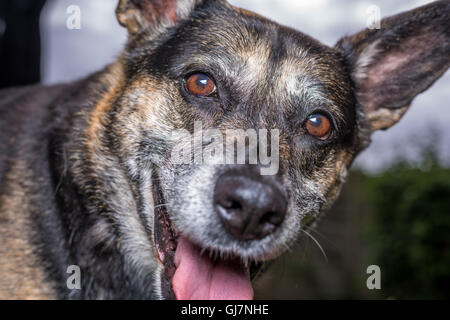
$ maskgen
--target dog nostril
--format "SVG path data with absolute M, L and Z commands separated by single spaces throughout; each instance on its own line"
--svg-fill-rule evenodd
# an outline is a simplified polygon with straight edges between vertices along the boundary
M 276 212 L 270 211 L 266 213 L 261 217 L 260 223 L 267 224 L 276 224 L 272 222 L 274 220 L 273 217 L 276 216 Z
M 241 210 L 242 208 L 242 207 L 241 203 L 235 200 L 227 200 L 225 204 L 221 205 L 226 209 L 233 210 Z
M 276 230 L 284 219 L 286 208 L 286 198 L 279 188 L 267 178 L 264 179 L 259 176 L 246 176 L 235 173 L 225 174 L 218 179 L 214 193 L 214 203 L 218 214 L 226 230 L 232 235 L 239 240 L 251 240 L 263 238 Z

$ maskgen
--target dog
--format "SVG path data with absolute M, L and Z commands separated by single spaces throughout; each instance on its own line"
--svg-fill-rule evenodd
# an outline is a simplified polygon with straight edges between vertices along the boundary
M 41 85 L 2 90 L 0 96 L 0 298 L 13 299 L 253 299 L 251 280 L 295 242 L 302 228 L 313 226 L 336 199 L 354 158 L 368 146 L 373 132 L 390 128 L 401 119 L 416 96 L 424 91 L 446 72 L 450 64 L 450 1 L 443 0 L 382 20 L 380 29 L 368 29 L 351 36 L 345 36 L 332 48 L 304 34 L 219 0 L 120 0 L 116 12 L 119 23 L 128 30 L 128 42 L 117 60 L 100 71 L 74 83 L 46 87 Z M 172 151 L 184 148 L 189 140 L 173 134 L 181 131 L 196 135 L 200 124 L 202 130 L 213 129 L 220 133 L 232 128 L 258 132 L 257 141 L 264 140 L 255 150 L 270 149 L 279 156 L 275 174 L 263 175 L 261 169 L 268 166 L 259 159 L 253 163 L 175 162 Z M 79 270 L 78 288 L 70 288 L 68 279 L 74 266 Z M 203 151 L 213 144 L 204 139 L 195 149 Z M 250 135 L 243 142 L 250 149 Z M 232 136 L 233 146 L 239 136 Z M 246 149 L 245 161 L 251 152 Z

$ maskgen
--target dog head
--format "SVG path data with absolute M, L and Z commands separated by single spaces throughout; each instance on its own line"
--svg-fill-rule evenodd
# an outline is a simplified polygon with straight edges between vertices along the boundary
M 328 47 L 306 35 L 219 0 L 121 0 L 116 12 L 119 22 L 129 30 L 129 40 L 122 58 L 126 79 L 115 101 L 111 133 L 122 165 L 134 187 L 130 193 L 137 201 L 136 209 L 146 222 L 153 238 L 158 267 L 155 292 L 161 297 L 194 298 L 252 298 L 248 272 L 281 254 L 293 243 L 303 227 L 311 225 L 336 199 L 351 164 L 358 153 L 369 145 L 371 132 L 390 127 L 400 120 L 415 97 L 429 87 L 448 69 L 450 62 L 450 2 L 441 1 L 383 20 L 379 30 L 368 30 L 340 40 L 335 47 Z M 244 153 L 230 155 L 230 144 L 234 150 L 239 145 L 244 146 Z

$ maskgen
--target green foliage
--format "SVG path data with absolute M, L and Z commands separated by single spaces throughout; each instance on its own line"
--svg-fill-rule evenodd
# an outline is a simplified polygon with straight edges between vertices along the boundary
M 437 134 L 426 135 L 426 141 L 415 143 L 420 153 L 416 160 L 409 163 L 399 155 L 397 164 L 376 175 L 358 170 L 352 171 L 339 199 L 318 225 L 318 229 L 308 228 L 308 222 L 304 227 L 320 243 L 327 255 L 329 262 L 325 260 L 320 249 L 312 239 L 302 234 L 298 245 L 292 249 L 291 253 L 278 260 L 261 279 L 256 288 L 257 297 L 263 299 L 444 299 L 450 298 L 450 169 L 439 164 Z M 369 265 L 378 265 L 381 269 L 381 290 L 369 290 L 366 285 L 367 275 L 366 270 Z
M 422 169 L 408 167 L 404 164 L 400 164 L 377 176 L 368 176 L 365 183 L 368 191 L 368 200 L 372 205 L 372 223 L 370 227 L 370 241 L 374 247 L 373 255 L 378 262 L 382 270 L 383 296 L 401 299 L 415 299 L 450 298 L 450 170 L 438 166 L 435 157 L 429 157 L 423 161 Z

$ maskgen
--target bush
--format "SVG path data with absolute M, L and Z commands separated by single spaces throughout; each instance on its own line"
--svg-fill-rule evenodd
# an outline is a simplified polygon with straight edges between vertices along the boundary
M 382 292 L 389 297 L 404 299 L 415 299 L 450 298 L 450 170 L 439 167 L 434 161 L 425 161 L 426 170 L 411 168 L 404 164 L 400 164 L 377 176 L 369 176 L 366 182 L 369 199 L 372 203 L 373 213 L 373 221 L 370 232 L 371 241 L 374 245 L 374 254 L 382 270 Z

